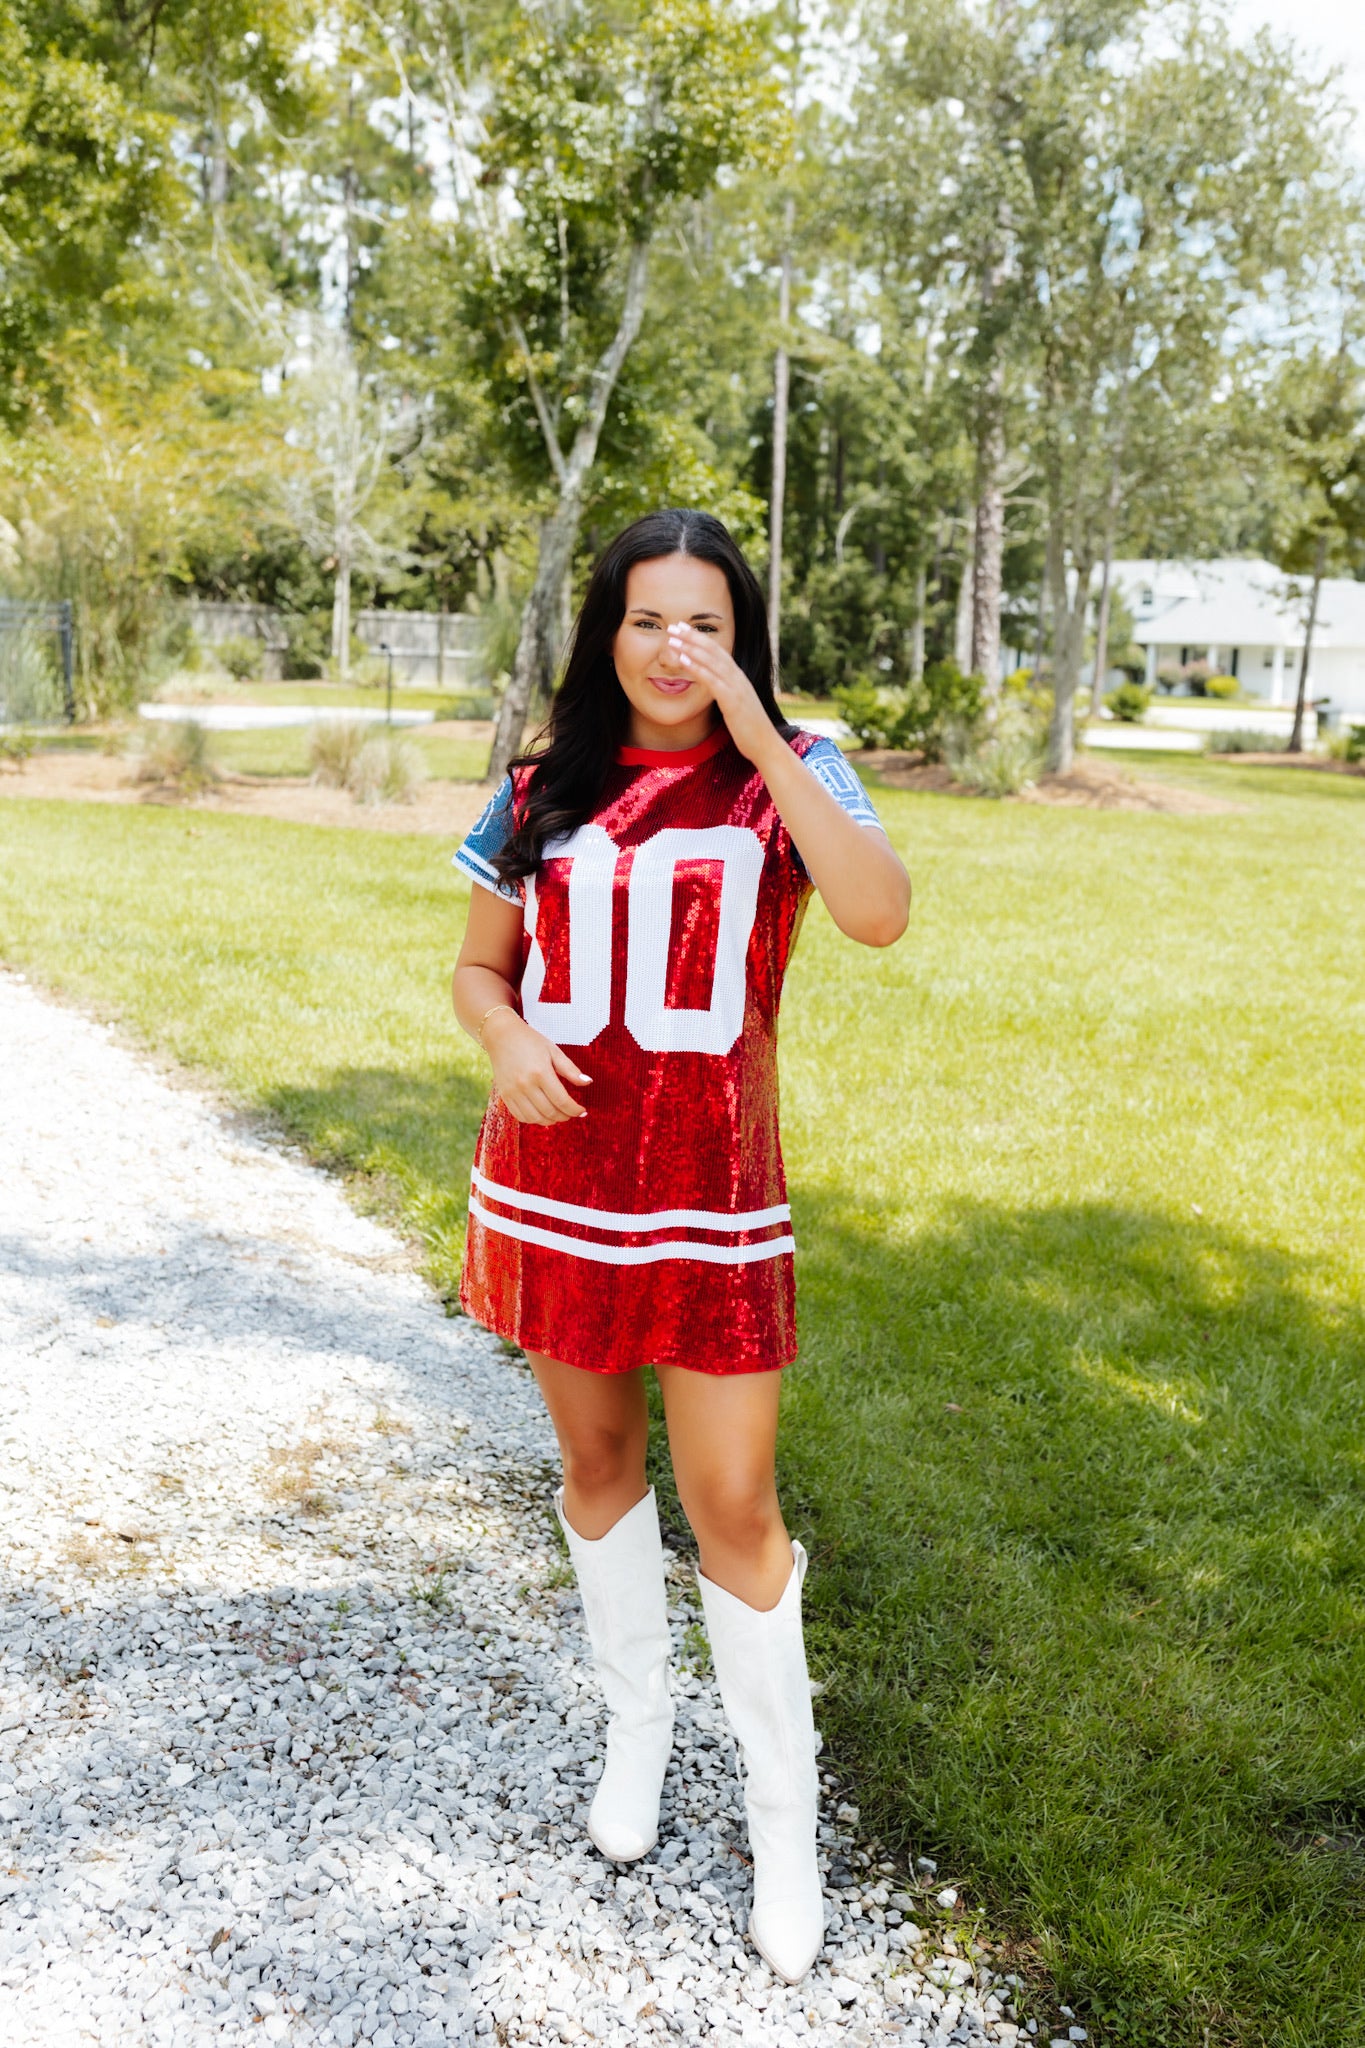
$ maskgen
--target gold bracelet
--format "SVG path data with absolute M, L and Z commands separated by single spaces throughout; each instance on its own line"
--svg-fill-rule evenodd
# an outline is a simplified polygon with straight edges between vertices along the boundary
M 504 1002 L 494 1004 L 485 1011 L 475 1034 L 479 1045 L 482 1050 L 487 1050 L 484 1040 L 484 1030 L 489 1017 L 501 1009 L 509 1010 L 514 1015 L 520 1014 L 513 1005 Z

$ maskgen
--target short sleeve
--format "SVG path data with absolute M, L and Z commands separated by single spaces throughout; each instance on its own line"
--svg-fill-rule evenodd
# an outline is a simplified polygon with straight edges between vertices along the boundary
M 836 800 L 842 809 L 860 825 L 877 830 L 884 829 L 862 783 L 834 741 L 819 735 L 800 757 L 804 764 Z
M 503 881 L 491 863 L 507 843 L 513 830 L 513 788 L 511 777 L 506 776 L 454 856 L 452 863 L 472 880 L 509 901 L 520 902 L 524 900 L 524 884 Z

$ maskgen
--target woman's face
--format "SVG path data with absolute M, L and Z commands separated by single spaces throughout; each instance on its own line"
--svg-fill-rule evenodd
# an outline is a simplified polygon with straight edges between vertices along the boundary
M 735 635 L 734 611 L 727 579 L 719 567 L 691 556 L 674 554 L 637 563 L 628 571 L 625 612 L 611 649 L 616 673 L 631 707 L 630 740 L 636 746 L 683 749 L 704 739 L 714 723 L 713 697 L 709 685 L 692 678 L 668 649 L 667 628 L 685 620 L 699 633 L 712 634 L 726 651 L 733 654 Z

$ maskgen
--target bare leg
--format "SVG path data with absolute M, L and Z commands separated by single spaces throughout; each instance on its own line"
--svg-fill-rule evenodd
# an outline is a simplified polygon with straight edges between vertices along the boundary
M 749 1606 L 764 1611 L 776 1607 L 793 1573 L 793 1550 L 778 1501 L 775 1480 L 775 1447 L 781 1374 L 777 1371 L 721 1376 L 675 1367 L 657 1368 L 664 1399 L 674 1471 L 681 1501 L 698 1541 L 703 1576 Z
M 648 1417 L 642 1371 L 600 1374 L 532 1353 L 527 1355 L 551 1418 L 560 1447 L 564 1474 L 564 1511 L 574 1532 L 592 1541 L 601 1538 L 646 1495 L 645 1463 Z

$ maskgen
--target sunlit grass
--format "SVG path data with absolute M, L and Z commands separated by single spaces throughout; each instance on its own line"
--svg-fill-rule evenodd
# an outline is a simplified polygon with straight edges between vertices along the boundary
M 853 949 L 815 909 L 793 963 L 783 1022 L 784 1133 L 799 1242 L 803 1355 L 786 1382 L 782 1481 L 792 1526 L 813 1552 L 807 1600 L 825 1736 L 872 1826 L 903 1850 L 929 1854 L 1002 1924 L 1030 1936 L 1098 2040 L 1146 2048 L 1336 2048 L 1365 2038 L 1365 1803 L 1365 973 L 1365 782 L 1167 757 L 1140 770 L 1219 790 L 1247 808 L 1233 817 L 1103 814 L 878 794 L 917 883 L 911 934 L 887 954 Z M 0 950 L 60 986 L 119 1011 L 149 1039 L 275 1113 L 421 1233 L 442 1287 L 458 1273 L 467 1167 L 485 1089 L 481 1058 L 449 1021 L 448 983 L 465 905 L 441 842 L 326 832 L 210 815 L 27 803 L 0 809 Z

